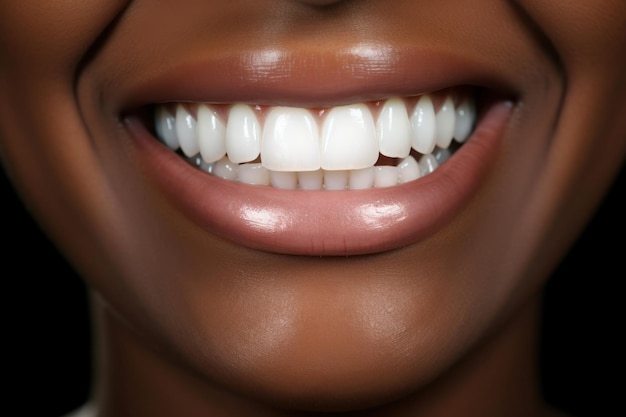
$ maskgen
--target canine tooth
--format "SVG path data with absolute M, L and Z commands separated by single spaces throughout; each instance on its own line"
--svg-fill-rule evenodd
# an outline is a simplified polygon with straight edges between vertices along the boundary
M 198 107 L 197 122 L 199 149 L 200 153 L 205 162 L 210 163 L 217 161 L 226 155 L 225 134 L 225 126 L 222 121 L 218 118 L 217 114 L 206 105 L 201 105 Z
M 270 185 L 270 175 L 268 170 L 259 163 L 248 163 L 239 165 L 238 170 L 238 176 L 237 180 L 242 183 L 253 185 Z
M 428 95 L 422 95 L 418 101 L 414 109 L 410 118 L 411 126 L 411 132 L 412 136 L 411 141 L 412 148 L 423 154 L 428 154 L 432 152 L 435 146 L 436 136 L 436 117 L 431 97 Z
M 365 104 L 357 104 L 332 108 L 323 123 L 321 137 L 321 167 L 326 170 L 342 170 L 359 169 L 374 165 L 379 155 L 378 143 L 373 118 L 369 109 Z
M 319 128 L 312 114 L 307 110 L 302 108 L 282 107 L 276 107 L 271 109 L 265 120 L 263 131 L 261 150 L 261 163 L 267 168 L 274 171 L 312 171 L 320 169 L 320 151 Z
M 176 132 L 176 117 L 167 110 L 165 106 L 159 106 L 156 111 L 155 120 L 155 127 L 158 138 L 168 147 L 173 150 L 178 150 L 179 144 Z
M 369 167 L 361 169 L 349 171 L 348 188 L 351 189 L 368 189 L 373 187 L 374 181 L 374 175 L 375 177 L 374 167 Z
M 433 154 L 423 155 L 420 159 L 419 164 L 422 175 L 423 176 L 431 173 L 440 165 Z
M 197 122 L 182 104 L 178 104 L 176 111 L 176 131 L 180 147 L 184 154 L 189 157 L 196 155 L 199 151 L 197 132 Z
M 254 112 L 249 106 L 242 104 L 235 104 L 230 109 L 228 121 L 226 128 L 226 149 L 228 157 L 233 163 L 241 163 L 253 161 L 259 156 L 261 149 L 261 130 L 258 121 Z
M 348 182 L 349 174 L 347 170 L 336 170 L 332 171 L 323 171 L 324 179 L 324 186 L 326 190 L 344 190 L 348 187 Z
M 270 182 L 273 187 L 283 189 L 296 189 L 298 184 L 297 174 L 294 172 L 269 171 L 270 177 Z
M 214 163 L 212 171 L 213 175 L 217 176 L 223 179 L 232 181 L 236 181 L 238 176 L 238 164 L 236 164 L 231 161 L 226 157 L 225 157 Z
M 465 98 L 459 105 L 456 110 L 456 121 L 454 133 L 454 138 L 457 142 L 462 143 L 466 141 L 472 131 L 475 121 L 476 113 L 474 101 L 470 98 Z
M 297 174 L 298 182 L 301 189 L 306 190 L 322 190 L 323 186 L 324 175 L 322 170 L 313 171 L 299 172 Z
M 375 175 L 374 182 L 374 186 L 380 188 L 393 186 L 398 184 L 398 167 L 392 166 L 374 166 Z
M 376 125 L 379 144 L 379 152 L 384 155 L 390 157 L 404 158 L 409 155 L 411 147 L 410 138 L 410 124 L 408 115 L 404 101 L 399 98 L 394 98 L 386 101 L 378 117 Z
M 439 111 L 436 115 L 436 145 L 441 148 L 448 148 L 452 140 L 455 127 L 455 109 L 453 101 L 451 97 L 447 97 Z
M 412 181 L 417 179 L 421 177 L 421 173 L 420 168 L 416 160 L 411 156 L 409 156 L 402 160 L 398 166 L 398 183 L 404 183 Z

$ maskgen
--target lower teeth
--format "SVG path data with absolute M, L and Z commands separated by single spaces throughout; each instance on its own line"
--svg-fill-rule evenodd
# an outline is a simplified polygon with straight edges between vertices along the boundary
M 238 164 L 229 160 L 227 156 L 213 163 L 206 163 L 199 154 L 186 160 L 192 165 L 212 175 L 225 180 L 251 185 L 264 186 L 290 190 L 361 190 L 373 188 L 385 188 L 413 181 L 431 173 L 450 157 L 458 146 L 453 144 L 449 149 L 436 148 L 432 154 L 422 155 L 418 154 L 409 156 L 401 160 L 395 165 L 378 165 L 366 168 L 354 170 L 341 170 L 335 171 L 323 170 L 296 172 L 273 171 L 264 167 L 258 162 Z

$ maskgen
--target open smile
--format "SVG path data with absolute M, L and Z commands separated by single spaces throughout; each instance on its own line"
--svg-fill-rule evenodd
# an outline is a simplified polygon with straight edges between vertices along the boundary
M 157 137 L 171 149 L 177 151 L 193 165 L 220 178 L 252 185 L 265 185 L 283 189 L 324 190 L 366 189 L 392 186 L 412 181 L 431 173 L 452 155 L 457 146 L 465 142 L 473 130 L 476 117 L 475 97 L 470 91 L 455 91 L 408 98 L 394 98 L 368 103 L 361 103 L 318 109 L 281 106 L 188 104 L 178 103 L 157 106 L 155 112 L 155 129 Z
M 376 66 L 361 56 L 347 55 L 334 64 L 319 56 L 320 66 L 292 67 L 287 75 L 260 77 L 246 76 L 248 61 L 228 55 L 222 62 L 192 63 L 127 89 L 127 107 L 143 109 L 139 112 L 126 112 L 126 124 L 137 146 L 137 159 L 161 191 L 183 215 L 208 232 L 247 248 L 283 254 L 325 256 L 372 254 L 400 248 L 425 239 L 457 216 L 479 189 L 498 154 L 499 144 L 512 108 L 511 93 L 503 93 L 505 83 L 486 70 L 450 56 L 412 51 L 398 54 L 389 67 Z M 234 72 L 241 75 L 236 84 L 222 79 Z M 354 65 L 350 75 L 344 74 L 345 61 Z M 321 88 L 311 91 L 308 86 L 313 78 Z M 216 73 L 213 68 L 231 68 Z

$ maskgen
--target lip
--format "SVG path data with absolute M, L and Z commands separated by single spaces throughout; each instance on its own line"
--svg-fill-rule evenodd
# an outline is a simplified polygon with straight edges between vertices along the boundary
M 169 64 L 162 70 L 143 74 L 118 89 L 123 92 L 110 98 L 117 108 L 129 109 L 162 102 L 242 103 L 302 107 L 327 107 L 395 97 L 413 96 L 446 89 L 451 86 L 472 85 L 485 87 L 492 91 L 506 92 L 512 95 L 519 95 L 511 75 L 494 69 L 486 62 L 466 56 L 429 49 L 369 42 L 338 48 L 332 51 L 311 49 L 296 51 L 281 49 L 244 50 L 220 52 L 208 57 L 197 56 L 176 58 L 176 63 Z
M 427 238 L 459 214 L 477 192 L 490 168 L 497 159 L 499 144 L 511 112 L 510 102 L 501 101 L 491 105 L 480 117 L 474 132 L 462 148 L 431 174 L 412 182 L 392 187 L 366 190 L 330 191 L 284 190 L 225 181 L 196 169 L 157 141 L 137 116 L 127 116 L 125 120 L 136 150 L 136 159 L 179 212 L 210 233 L 242 246 L 257 250 L 290 255 L 329 256 L 371 254 L 400 248 Z M 356 54 L 352 52 L 316 55 L 317 59 L 302 66 L 294 54 L 273 54 L 271 59 L 265 57 L 263 69 L 249 70 L 251 56 L 246 53 L 219 58 L 209 62 L 183 63 L 126 89 L 122 105 L 127 109 L 165 101 L 246 102 L 253 104 L 282 104 L 294 106 L 328 106 L 395 96 L 406 96 L 469 84 L 488 85 L 493 91 L 507 84 L 505 78 L 500 78 L 472 62 L 434 52 L 392 50 L 382 53 Z M 350 64 L 354 71 L 346 74 L 345 67 Z M 312 79 L 320 88 L 311 89 Z M 286 59 L 292 64 L 285 66 L 280 63 Z

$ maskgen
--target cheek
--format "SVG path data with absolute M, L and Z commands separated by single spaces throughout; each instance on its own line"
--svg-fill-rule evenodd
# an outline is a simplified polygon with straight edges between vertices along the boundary
M 616 64 L 623 68 L 626 58 L 623 52 L 626 41 L 626 2 L 620 1 L 582 1 L 554 2 L 538 0 L 518 0 L 517 2 L 538 25 L 543 33 L 553 45 L 566 67 L 594 68 L 607 70 Z
M 49 79 L 53 77 L 70 80 L 87 51 L 92 47 L 108 26 L 128 5 L 129 0 L 96 0 L 88 1 L 72 0 L 66 1 L 55 0 L 43 2 L 1 2 L 0 7 L 0 55 L 4 71 L 14 69 L 14 76 L 36 75 Z

